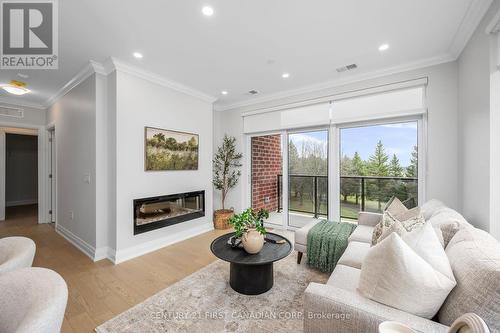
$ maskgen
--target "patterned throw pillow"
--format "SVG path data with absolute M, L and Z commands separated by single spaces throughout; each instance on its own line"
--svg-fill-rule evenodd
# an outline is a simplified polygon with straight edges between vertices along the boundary
M 410 209 L 406 208 L 406 207 L 397 197 L 393 196 L 386 205 L 384 209 L 384 215 L 381 220 L 374 228 L 372 236 L 372 246 L 376 244 L 384 231 L 384 229 L 389 228 L 394 222 L 394 220 L 399 220 L 400 222 L 407 221 L 409 222 L 403 223 L 403 225 L 407 231 L 413 230 L 412 225 L 413 224 L 412 219 L 420 215 L 420 209 L 417 207 Z M 390 214 L 392 218 L 386 216 L 386 212 Z
M 425 224 L 425 220 L 417 208 L 412 210 L 408 210 L 399 216 L 393 216 L 389 210 L 385 211 L 383 215 L 382 220 L 375 228 L 374 232 L 372 236 L 372 245 L 376 244 L 393 232 L 399 233 L 397 235 L 403 236 L 406 232 L 410 232 L 416 229 L 421 227 Z

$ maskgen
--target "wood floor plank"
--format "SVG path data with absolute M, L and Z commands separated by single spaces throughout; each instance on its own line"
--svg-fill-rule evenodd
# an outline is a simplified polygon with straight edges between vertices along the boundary
M 95 327 L 209 264 L 216 259 L 210 251 L 209 246 L 213 239 L 229 231 L 214 230 L 117 265 L 105 260 L 94 262 L 55 232 L 53 224 L 37 224 L 37 205 L 8 207 L 6 213 L 6 220 L 0 223 L 0 237 L 15 236 L 25 236 L 34 240 L 37 247 L 34 266 L 50 268 L 61 274 L 68 286 L 69 292 L 68 303 L 62 328 L 63 333 L 93 332 Z

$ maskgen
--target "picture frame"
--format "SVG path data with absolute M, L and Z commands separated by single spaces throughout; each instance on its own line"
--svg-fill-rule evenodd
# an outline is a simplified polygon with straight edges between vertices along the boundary
M 171 171 L 198 170 L 199 158 L 199 135 L 194 133 L 184 132 L 178 131 L 146 126 L 144 132 L 144 165 L 145 171 Z

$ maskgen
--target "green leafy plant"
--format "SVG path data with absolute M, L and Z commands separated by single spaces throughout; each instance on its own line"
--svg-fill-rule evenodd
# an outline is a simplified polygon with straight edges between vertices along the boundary
M 221 195 L 222 211 L 225 207 L 225 200 L 230 189 L 234 188 L 238 182 L 241 172 L 239 169 L 242 165 L 240 162 L 242 154 L 237 152 L 235 142 L 236 138 L 225 135 L 221 146 L 219 146 L 213 160 L 213 184 L 216 189 L 221 191 Z
M 248 208 L 240 214 L 235 215 L 229 219 L 229 223 L 234 227 L 235 231 L 235 236 L 238 238 L 242 236 L 244 232 L 250 229 L 255 229 L 264 236 L 267 232 L 264 226 L 264 220 L 269 218 L 269 212 L 265 209 L 261 209 L 257 212 L 252 209 L 253 208 Z

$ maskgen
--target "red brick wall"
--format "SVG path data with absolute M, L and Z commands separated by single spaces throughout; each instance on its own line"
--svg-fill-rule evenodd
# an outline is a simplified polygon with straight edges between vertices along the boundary
M 267 136 L 254 137 L 251 139 L 252 161 L 252 209 L 258 209 L 265 208 L 271 212 L 278 210 L 277 175 L 282 173 L 281 139 L 280 135 L 269 135 Z M 266 197 L 269 200 L 266 202 Z

